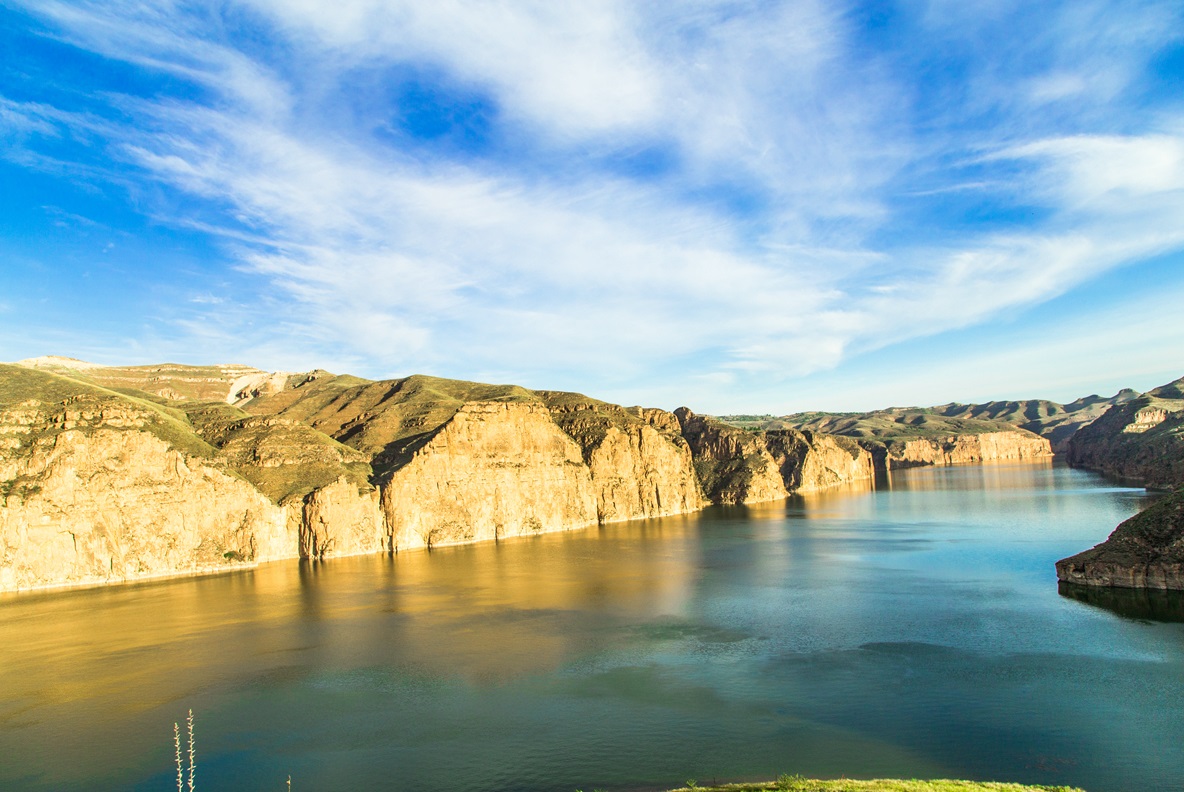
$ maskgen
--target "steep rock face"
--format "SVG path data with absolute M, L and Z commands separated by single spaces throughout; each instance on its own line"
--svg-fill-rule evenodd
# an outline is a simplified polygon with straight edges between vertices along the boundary
M 942 438 L 891 439 L 877 444 L 884 448 L 881 454 L 874 453 L 887 470 L 921 466 L 1032 460 L 1050 457 L 1053 453 L 1048 439 L 1020 430 L 951 436 Z
M 289 513 L 289 530 L 298 536 L 300 558 L 319 559 L 327 557 L 370 553 L 389 552 L 394 549 L 382 512 L 379 490 L 362 488 L 342 476 L 336 482 L 315 490 L 302 499 L 287 504 Z
M 873 479 L 875 471 L 872 454 L 851 439 L 806 431 L 786 430 L 773 430 L 765 433 L 766 446 L 777 464 L 786 488 L 794 492 L 813 492 L 852 482 Z
M 1184 490 L 1179 490 L 1119 525 L 1106 541 L 1089 550 L 1056 562 L 1057 577 L 1064 582 L 1092 586 L 1184 590 Z
M 1095 470 L 1152 487 L 1169 488 L 1184 482 L 1184 399 L 1164 398 L 1157 394 L 1176 396 L 1175 382 L 1123 404 L 1112 407 L 1101 417 L 1077 433 L 1069 442 L 1068 460 L 1071 465 Z
M 696 475 L 690 448 L 679 432 L 678 420 L 671 414 L 657 409 L 625 408 L 572 393 L 540 392 L 557 425 L 580 445 L 584 462 L 588 465 L 596 498 L 598 520 L 608 522 L 680 514 L 700 510 L 705 504 Z
M 686 513 L 701 509 L 704 503 L 695 474 L 689 447 L 684 443 L 676 446 L 648 424 L 623 430 L 615 427 L 608 428 L 603 439 L 589 450 L 586 456 L 596 497 L 598 517 L 601 523 Z
M 20 457 L 5 459 L 3 476 L 10 485 L 0 512 L 0 590 L 25 589 L 48 585 L 117 582 L 150 576 L 209 571 L 295 555 L 295 538 L 288 533 L 284 512 L 243 480 L 183 454 L 147 431 L 112 428 L 66 429 L 40 437 Z
M 763 502 L 787 497 L 788 492 L 778 464 L 768 449 L 763 435 L 747 432 L 696 414 L 684 406 L 674 412 L 694 456 L 695 469 L 705 494 L 715 504 L 737 504 Z
M 381 503 L 394 550 L 447 545 L 577 528 L 597 523 L 596 500 L 588 466 L 584 464 L 579 446 L 553 422 L 545 405 L 523 402 L 472 402 L 465 405 L 391 471 L 382 485 Z

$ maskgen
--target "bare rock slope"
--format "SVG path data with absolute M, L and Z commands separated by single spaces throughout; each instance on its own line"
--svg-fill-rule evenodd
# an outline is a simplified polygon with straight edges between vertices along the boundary
M 1055 564 L 1061 582 L 1091 586 L 1184 590 L 1184 377 L 1109 408 L 1105 414 L 1075 434 L 1069 443 L 1069 462 L 1076 466 L 1093 469 L 1143 486 L 1177 490 L 1120 525 L 1104 543 Z
M 853 441 L 807 431 L 787 430 L 755 432 L 737 428 L 706 416 L 699 416 L 684 406 L 675 411 L 683 433 L 692 450 L 697 474 L 706 495 L 712 502 L 722 504 L 756 503 L 785 497 L 790 492 L 809 492 L 844 483 L 871 479 L 874 474 L 872 455 Z

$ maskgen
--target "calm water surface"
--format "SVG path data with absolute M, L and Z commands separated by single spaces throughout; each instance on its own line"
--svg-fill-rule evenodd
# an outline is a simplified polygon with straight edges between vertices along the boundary
M 1184 624 L 1135 618 L 1059 595 L 1052 562 L 1095 543 L 1146 502 L 1146 495 L 1067 468 L 1036 465 L 910 470 L 877 492 L 847 492 L 512 542 L 306 565 L 285 562 L 234 575 L 95 590 L 0 598 L 0 789 L 172 789 L 172 723 L 195 710 L 199 790 L 283 790 L 290 774 L 293 790 L 625 790 L 776 776 L 784 772 L 823 776 L 963 777 L 1077 785 L 1096 791 L 1184 789 Z

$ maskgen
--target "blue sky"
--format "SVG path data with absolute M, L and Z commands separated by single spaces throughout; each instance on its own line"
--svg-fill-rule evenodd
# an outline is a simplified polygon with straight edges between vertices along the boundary
M 377 378 L 419 373 L 580 391 L 619 402 L 724 412 L 848 409 L 1021 397 L 1070 398 L 1130 386 L 1143 390 L 1184 375 L 1184 8 L 1177 2 L 934 0 L 911 2 L 539 2 L 228 0 L 217 3 L 0 1 L 0 360 L 56 353 L 108 364 L 239 362 L 279 371 L 324 368 Z

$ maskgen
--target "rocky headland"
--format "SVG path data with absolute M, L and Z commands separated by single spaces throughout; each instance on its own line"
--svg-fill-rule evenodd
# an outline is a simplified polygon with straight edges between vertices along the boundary
M 193 367 L 177 365 L 108 368 L 62 358 L 43 358 L 0 367 L 0 590 L 109 583 L 238 568 L 269 560 L 398 551 L 561 531 L 609 522 L 694 512 L 709 504 L 769 500 L 871 477 L 871 456 L 849 440 L 787 430 L 756 436 L 721 424 L 712 443 L 690 413 L 614 405 L 577 394 L 415 376 L 378 382 L 323 372 L 271 373 L 240 366 Z
M 1057 578 L 1066 583 L 1090 586 L 1184 590 L 1184 489 L 1165 497 L 1143 511 L 1120 524 L 1106 541 L 1091 549 L 1056 562 Z
M 1063 583 L 1087 586 L 1184 590 L 1184 378 L 1115 405 L 1095 421 L 1076 432 L 1068 443 L 1069 464 L 1095 470 L 1136 485 L 1175 491 L 1117 527 L 1103 544 L 1056 563 L 1058 577 Z

